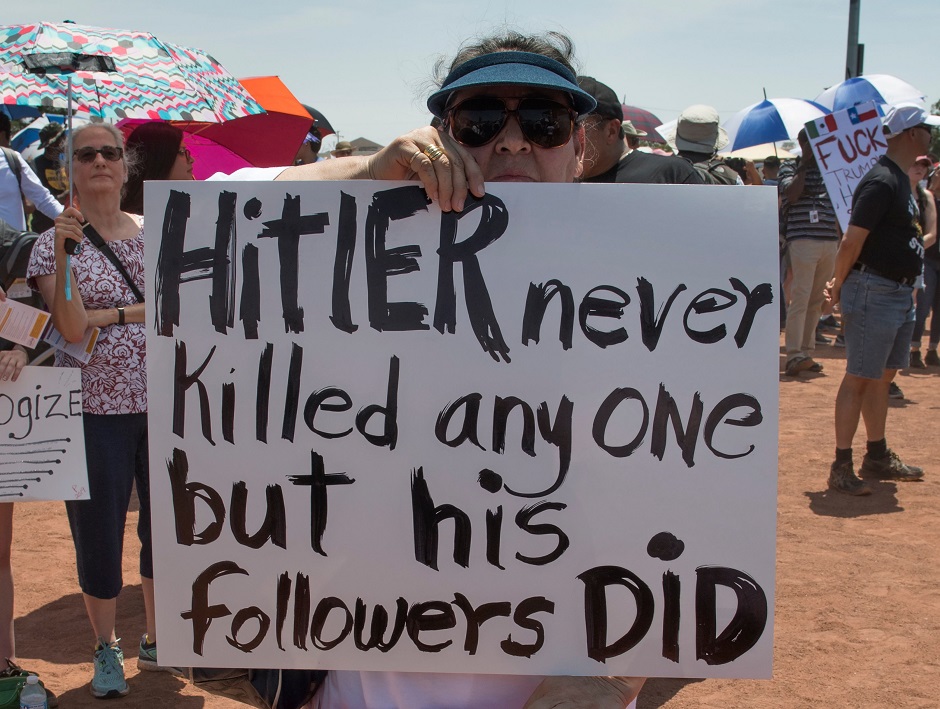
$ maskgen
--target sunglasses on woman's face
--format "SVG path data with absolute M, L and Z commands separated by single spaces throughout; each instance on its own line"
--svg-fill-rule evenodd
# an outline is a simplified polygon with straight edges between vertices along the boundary
M 104 159 L 111 162 L 115 162 L 121 160 L 123 156 L 123 149 L 115 146 L 104 146 L 100 148 L 96 148 L 89 146 L 76 149 L 73 154 L 76 159 L 82 163 L 92 163 L 96 158 L 97 154 L 101 154 Z
M 467 99 L 448 110 L 446 123 L 455 139 L 464 146 L 475 148 L 483 146 L 494 140 L 501 131 L 510 115 L 515 114 L 524 137 L 533 144 L 543 148 L 556 148 L 567 144 L 573 132 L 577 115 L 571 107 L 550 99 L 534 97 L 519 99 L 516 109 L 509 109 L 504 99 L 484 96 Z

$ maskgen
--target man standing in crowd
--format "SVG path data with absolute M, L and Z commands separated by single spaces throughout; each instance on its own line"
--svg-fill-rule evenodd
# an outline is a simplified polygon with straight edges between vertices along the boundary
M 64 152 L 66 140 L 65 129 L 63 125 L 55 122 L 50 122 L 39 131 L 41 153 L 35 158 L 33 162 L 37 176 L 44 187 L 50 191 L 60 202 L 64 202 L 68 192 L 68 179 L 66 171 L 60 160 L 60 154 Z M 54 226 L 53 220 L 40 212 L 32 214 L 32 232 L 41 233 Z
M 907 172 L 918 156 L 925 153 L 931 140 L 931 125 L 940 125 L 940 118 L 929 116 L 922 106 L 911 102 L 890 107 L 882 121 L 889 149 L 859 183 L 853 196 L 851 220 L 836 257 L 835 276 L 828 290 L 834 304 L 841 300 L 846 344 L 846 373 L 838 393 L 835 408 L 836 451 L 828 482 L 830 488 L 853 495 L 870 495 L 870 487 L 855 475 L 851 447 L 860 418 L 864 418 L 868 447 L 859 473 L 864 477 L 881 480 L 919 481 L 923 476 L 921 468 L 905 465 L 887 445 L 885 435 L 889 387 L 898 370 L 907 365 L 914 323 L 913 284 L 922 270 L 923 246 L 917 223 L 917 209 Z
M 714 107 L 706 105 L 692 105 L 683 110 L 678 119 L 673 134 L 664 137 L 677 152 L 679 157 L 685 160 L 699 172 L 706 184 L 733 185 L 744 185 L 743 181 L 735 171 L 723 163 L 721 159 L 716 157 L 717 151 L 726 146 L 729 141 L 728 135 L 719 124 L 719 114 Z
M 2 151 L 0 158 L 0 221 L 5 222 L 17 231 L 25 231 L 27 226 L 24 208 L 24 197 L 30 200 L 40 212 L 53 219 L 62 212 L 63 207 L 42 185 L 36 175 L 19 153 L 9 148 L 12 127 L 10 118 L 6 114 L 0 113 L 0 147 Z
M 342 158 L 352 156 L 355 151 L 355 148 L 350 141 L 339 141 L 331 152 L 332 158 Z
M 703 184 L 704 180 L 689 163 L 679 158 L 655 155 L 637 150 L 640 137 L 645 136 L 645 132 L 637 130 L 632 123 L 623 119 L 622 104 L 611 88 L 591 77 L 578 76 L 578 85 L 597 99 L 597 107 L 584 122 L 587 145 L 582 182 L 613 183 Z
M 779 184 L 779 172 L 781 165 L 780 159 L 775 155 L 770 155 L 763 161 L 762 170 L 763 184 L 775 186 Z
M 782 200 L 781 226 L 784 232 L 792 277 L 786 314 L 785 340 L 786 352 L 786 375 L 797 376 L 804 371 L 820 372 L 823 367 L 811 357 L 815 350 L 816 328 L 825 298 L 825 286 L 832 276 L 840 235 L 837 218 L 804 128 L 797 137 L 803 151 L 797 168 L 791 162 L 781 168 L 779 189 Z

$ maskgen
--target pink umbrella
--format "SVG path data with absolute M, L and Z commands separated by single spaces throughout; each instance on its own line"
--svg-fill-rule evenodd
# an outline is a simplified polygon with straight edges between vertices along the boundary
M 218 172 L 229 174 L 243 167 L 273 167 L 292 164 L 295 155 L 312 123 L 310 115 L 277 76 L 239 79 L 242 86 L 267 112 L 220 123 L 171 122 L 185 132 L 184 143 L 193 155 L 195 162 L 193 172 L 195 179 L 204 179 Z M 125 120 L 118 124 L 126 136 L 144 120 Z

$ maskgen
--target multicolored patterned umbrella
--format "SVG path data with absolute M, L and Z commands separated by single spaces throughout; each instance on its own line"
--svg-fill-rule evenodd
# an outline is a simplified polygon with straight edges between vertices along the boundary
M 202 51 L 159 41 L 148 33 L 69 24 L 37 23 L 29 25 L 0 26 L 0 101 L 5 104 L 67 109 L 70 92 L 75 110 L 113 120 L 128 118 L 170 119 L 215 122 L 261 113 L 263 109 L 217 61 Z
M 656 129 L 664 123 L 659 118 L 647 110 L 638 107 L 622 104 L 624 120 L 628 120 L 632 122 L 634 126 L 640 130 L 644 131 L 649 135 L 644 139 L 650 142 L 657 142 L 664 143 L 666 142 Z

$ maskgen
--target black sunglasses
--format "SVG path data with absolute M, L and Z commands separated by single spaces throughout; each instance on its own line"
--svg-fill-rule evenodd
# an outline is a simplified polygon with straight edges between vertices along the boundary
M 101 154 L 104 159 L 111 162 L 115 162 L 121 160 L 123 156 L 123 148 L 114 146 L 104 146 L 100 148 L 95 148 L 90 146 L 86 146 L 78 149 L 73 152 L 74 157 L 80 162 L 85 163 L 92 163 L 96 158 L 97 154 Z
M 445 124 L 458 142 L 467 147 L 480 147 L 494 140 L 501 131 L 510 115 L 515 113 L 524 137 L 533 144 L 543 148 L 557 148 L 569 143 L 578 115 L 571 107 L 550 99 L 534 97 L 519 99 L 516 109 L 509 109 L 504 99 L 493 97 L 475 97 L 466 100 L 447 110 Z

